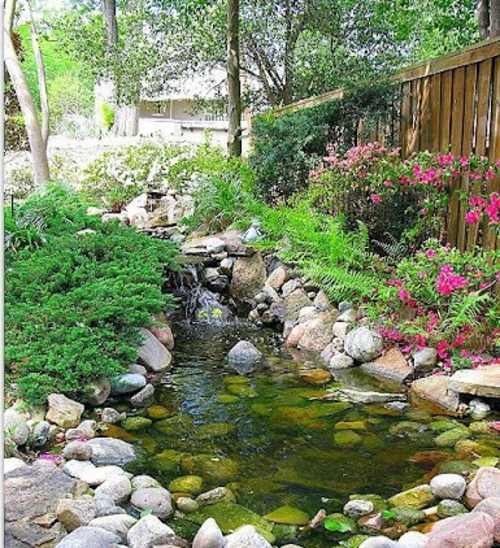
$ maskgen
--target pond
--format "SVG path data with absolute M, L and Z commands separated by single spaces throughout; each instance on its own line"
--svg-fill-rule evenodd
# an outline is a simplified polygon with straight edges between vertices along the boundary
M 431 418 L 421 411 L 411 411 L 403 414 L 380 405 L 356 405 L 339 401 L 326 401 L 319 399 L 342 384 L 333 381 L 325 385 L 309 384 L 315 378 L 300 378 L 297 372 L 305 367 L 314 367 L 313 359 L 296 352 L 295 356 L 284 348 L 280 337 L 274 332 L 255 328 L 244 323 L 233 322 L 226 324 L 184 324 L 173 326 L 176 334 L 175 364 L 156 393 L 155 404 L 147 410 L 156 420 L 147 430 L 131 434 L 140 441 L 149 454 L 146 467 L 140 473 L 149 473 L 166 486 L 175 478 L 190 473 L 203 477 L 203 491 L 226 484 L 236 493 L 238 502 L 262 516 L 284 505 L 292 506 L 305 512 L 312 518 L 321 507 L 330 513 L 340 511 L 350 495 L 355 493 L 378 494 L 385 498 L 422 479 L 427 470 L 407 460 L 416 453 L 436 448 L 431 430 L 409 437 L 394 435 L 401 424 L 400 434 L 405 432 L 402 421 L 430 422 Z M 225 367 L 225 357 L 234 344 L 241 340 L 250 340 L 263 352 L 267 363 L 248 378 L 236 375 Z M 346 383 L 367 389 L 392 390 L 392 386 L 380 386 L 371 377 L 350 371 Z M 319 536 L 301 541 L 304 546 L 320 547 L 333 545 Z

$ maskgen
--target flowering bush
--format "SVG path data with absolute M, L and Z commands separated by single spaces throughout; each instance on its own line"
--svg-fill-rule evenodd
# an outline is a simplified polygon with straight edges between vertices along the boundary
M 500 279 L 500 251 L 469 253 L 461 252 L 449 246 L 440 246 L 436 240 L 430 240 L 414 257 L 405 259 L 396 267 L 394 277 L 389 279 L 385 288 L 379 290 L 376 301 L 367 305 L 373 318 L 382 319 L 381 332 L 387 340 L 401 345 L 403 351 L 410 352 L 426 346 L 436 347 L 444 368 L 473 367 L 496 361 L 500 362 L 500 301 L 495 294 L 495 287 Z
M 486 190 L 489 182 L 499 170 L 499 165 L 491 164 L 487 158 L 469 157 L 455 157 L 450 154 L 437 154 L 422 152 L 404 161 L 400 160 L 399 149 L 389 149 L 377 143 L 351 148 L 341 157 L 332 146 L 328 155 L 318 169 L 311 172 L 310 199 L 322 210 L 335 215 L 346 214 L 348 225 L 354 225 L 360 220 L 366 224 L 372 238 L 383 241 L 387 232 L 399 240 L 402 235 L 414 243 L 420 244 L 427 239 L 433 237 L 443 241 L 445 237 L 445 224 L 451 187 L 463 177 L 468 177 L 473 182 L 476 195 L 470 197 L 469 204 L 472 209 L 466 213 L 466 223 L 476 223 L 485 217 L 491 224 L 498 225 L 500 198 L 496 192 L 488 194 Z

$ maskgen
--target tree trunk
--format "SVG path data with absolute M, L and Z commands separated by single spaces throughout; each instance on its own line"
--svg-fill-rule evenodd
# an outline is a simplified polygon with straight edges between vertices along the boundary
M 485 41 L 489 36 L 489 0 L 478 0 L 478 21 L 479 31 L 481 36 Z
M 30 18 L 30 28 L 32 44 L 37 68 L 38 81 L 39 87 L 40 99 L 42 115 L 42 136 L 46 149 L 47 147 L 50 129 L 50 115 L 48 97 L 45 69 L 43 57 L 39 44 L 35 21 L 31 7 L 30 1 L 26 0 L 26 3 Z
M 229 156 L 234 157 L 240 157 L 242 153 L 242 147 L 241 136 L 242 132 L 241 125 L 241 95 L 239 51 L 239 0 L 227 0 L 227 70 L 228 92 L 228 112 L 229 122 L 227 147 Z
M 500 35 L 500 0 L 490 0 L 489 18 L 490 22 L 490 38 L 496 37 Z
M 116 107 L 114 123 L 111 132 L 117 136 L 135 136 L 138 132 L 138 105 L 120 105 Z
M 101 0 L 101 7 L 104 21 L 106 26 L 107 34 L 108 50 L 108 54 L 117 45 L 118 41 L 118 30 L 116 14 L 116 0 Z
M 4 61 L 8 71 L 20 105 L 27 131 L 34 166 L 35 180 L 35 184 L 38 185 L 50 180 L 49 167 L 46 148 L 43 138 L 34 103 L 30 92 L 18 58 L 15 51 L 10 33 L 7 29 L 4 29 Z

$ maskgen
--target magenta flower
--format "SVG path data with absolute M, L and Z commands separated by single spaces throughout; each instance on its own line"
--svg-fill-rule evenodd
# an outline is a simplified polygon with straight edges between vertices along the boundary
M 426 256 L 429 258 L 434 257 L 437 253 L 437 251 L 433 249 L 430 249 L 426 251 Z
M 465 222 L 468 224 L 476 224 L 480 221 L 481 213 L 479 209 L 475 209 L 475 210 L 470 211 L 465 214 Z
M 469 283 L 467 279 L 461 276 L 454 274 L 452 265 L 444 265 L 441 269 L 439 275 L 437 279 L 436 286 L 437 291 L 442 295 L 449 295 L 456 290 L 466 287 Z
M 370 197 L 370 198 L 374 204 L 377 204 L 381 202 L 383 200 L 376 194 L 372 194 Z

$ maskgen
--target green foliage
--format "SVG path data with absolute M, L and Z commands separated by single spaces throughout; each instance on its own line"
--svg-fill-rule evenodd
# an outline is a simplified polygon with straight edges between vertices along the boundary
M 102 115 L 105 126 L 108 131 L 113 125 L 115 118 L 115 112 L 113 108 L 105 102 L 101 105 L 102 111 Z
M 20 250 L 24 249 L 35 250 L 45 243 L 44 228 L 44 218 L 29 211 L 21 215 L 15 211 L 13 216 L 10 207 L 4 207 L 4 250 L 16 253 Z
M 334 142 L 343 152 L 357 143 L 359 121 L 363 120 L 366 132 L 378 125 L 383 127 L 389 124 L 394 113 L 393 108 L 396 91 L 393 85 L 385 82 L 370 84 L 359 85 L 345 92 L 344 98 L 328 102 L 317 106 L 279 115 L 270 112 L 256 118 L 252 127 L 253 149 L 249 161 L 255 173 L 256 184 L 261 196 L 267 201 L 287 200 L 296 193 L 307 188 L 309 173 L 327 155 L 327 144 Z
M 336 520 L 330 517 L 326 517 L 323 523 L 324 527 L 327 531 L 344 533 L 352 531 L 352 527 L 349 523 L 342 521 Z
M 46 244 L 34 249 L 28 243 L 6 254 L 7 266 L 5 320 L 10 329 L 6 334 L 6 370 L 16 384 L 18 393 L 31 404 L 43 402 L 49 392 L 62 392 L 74 397 L 82 397 L 88 384 L 102 375 L 108 376 L 125 370 L 125 366 L 135 360 L 140 338 L 136 329 L 151 322 L 151 315 L 172 305 L 171 299 L 162 293 L 164 268 L 176 268 L 175 247 L 164 242 L 152 240 L 116 223 L 102 224 L 100 220 L 85 215 L 85 205 L 76 194 L 60 184 L 49 184 L 19 207 L 18 215 L 22 218 L 28 215 L 44 219 Z M 96 232 L 77 234 L 85 228 Z

